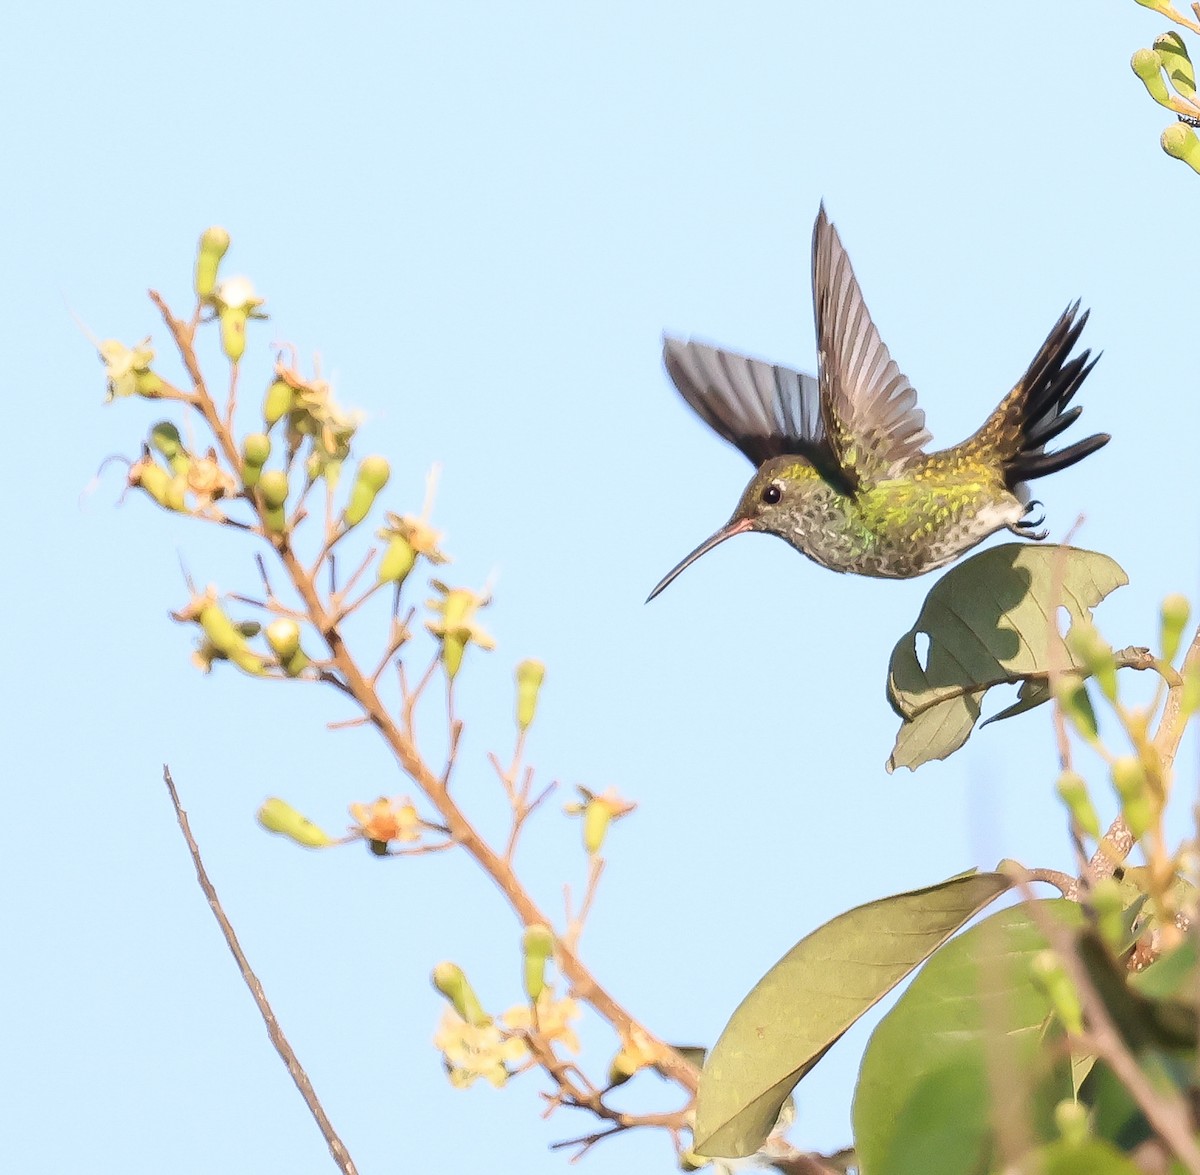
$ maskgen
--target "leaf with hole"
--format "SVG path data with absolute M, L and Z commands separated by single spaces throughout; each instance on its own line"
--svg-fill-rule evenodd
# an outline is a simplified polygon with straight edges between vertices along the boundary
M 892 707 L 903 721 L 888 766 L 889 771 L 947 757 L 965 743 L 979 718 L 983 697 L 994 686 L 1020 685 L 1018 700 L 995 718 L 1012 716 L 1049 699 L 1047 683 L 1051 669 L 1079 669 L 1078 661 L 1056 631 L 1055 611 L 1062 606 L 1070 615 L 1071 625 L 1090 620 L 1091 609 L 1128 579 L 1122 569 L 1106 555 L 1068 547 L 1008 544 L 989 549 L 953 567 L 930 591 L 913 628 L 897 643 L 890 659 L 887 692 Z M 928 654 L 923 660 L 918 654 L 918 637 L 928 638 Z

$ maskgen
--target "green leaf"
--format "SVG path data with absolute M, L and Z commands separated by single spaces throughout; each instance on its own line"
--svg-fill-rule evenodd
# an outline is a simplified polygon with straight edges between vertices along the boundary
M 864 1170 L 874 1175 L 890 1175 L 918 1171 L 925 1175 L 951 1175 L 988 1170 L 996 1148 L 992 1133 L 998 1123 L 1012 1123 L 1026 1140 L 1055 1138 L 1052 1107 L 1073 1093 L 1069 1057 L 1046 1039 L 1061 1035 L 1046 996 L 1030 979 L 1032 958 L 1047 945 L 1023 906 L 997 912 L 937 951 L 872 1035 L 861 1067 L 853 1107 L 855 1146 Z M 1078 904 L 1057 900 L 1038 904 L 1077 924 L 1081 916 Z
M 972 873 L 923 889 L 883 898 L 840 915 L 808 935 L 771 968 L 739 1005 L 705 1062 L 697 1099 L 694 1148 L 706 1156 L 739 1157 L 754 1153 L 770 1133 L 782 1106 L 796 1084 L 851 1025 L 980 910 L 1012 885 L 1008 877 L 1000 873 Z
M 1021 684 L 1019 700 L 996 718 L 1012 716 L 1048 699 L 1047 681 L 1052 662 L 1060 668 L 1080 668 L 1054 629 L 1055 607 L 1067 607 L 1073 624 L 1090 620 L 1090 609 L 1129 580 L 1120 567 L 1106 555 L 1067 547 L 1008 544 L 989 549 L 955 566 L 933 586 L 912 629 L 896 645 L 890 661 L 887 690 L 890 703 L 903 721 L 888 766 L 889 771 L 947 757 L 964 743 L 977 722 L 983 697 L 992 686 Z M 923 669 L 915 648 L 918 633 L 929 636 L 928 658 Z

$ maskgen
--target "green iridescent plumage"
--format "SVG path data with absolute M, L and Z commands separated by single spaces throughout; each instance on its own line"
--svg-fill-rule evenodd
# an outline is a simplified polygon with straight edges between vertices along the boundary
M 650 594 L 652 599 L 695 559 L 732 535 L 752 530 L 776 534 L 816 562 L 833 570 L 887 578 L 909 578 L 947 564 L 1000 528 L 1034 539 L 1045 537 L 1031 519 L 1026 482 L 1078 462 L 1111 439 L 1100 433 L 1050 453 L 1045 447 L 1080 415 L 1080 407 L 1067 407 L 1094 364 L 1087 350 L 1071 357 L 1087 319 L 1076 302 L 1063 313 L 1019 382 L 974 435 L 955 447 L 926 454 L 929 437 L 914 389 L 892 360 L 871 319 L 845 250 L 821 207 L 813 233 L 813 284 L 818 353 L 818 377 L 695 342 L 666 338 L 663 359 L 677 389 L 697 414 L 759 467 L 728 524 L 677 565 Z

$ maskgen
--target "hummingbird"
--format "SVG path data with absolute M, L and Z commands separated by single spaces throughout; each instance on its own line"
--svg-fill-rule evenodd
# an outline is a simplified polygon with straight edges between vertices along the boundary
M 952 448 L 926 452 L 931 439 L 914 389 L 893 360 L 871 318 L 847 254 L 822 204 L 813 229 L 812 278 L 818 357 L 817 377 L 695 341 L 664 337 L 664 364 L 679 393 L 704 422 L 757 466 L 730 520 L 676 565 L 649 594 L 652 600 L 695 560 L 725 540 L 749 530 L 776 535 L 815 562 L 834 571 L 883 578 L 911 578 L 945 566 L 1001 528 L 1034 541 L 1047 537 L 1026 483 L 1075 464 L 1111 440 L 1099 433 L 1052 452 L 1045 447 L 1079 418 L 1081 407 L 1067 407 L 1096 362 L 1088 349 L 1071 357 L 1089 315 L 1076 300 L 1059 318 L 1021 378 L 976 433 Z

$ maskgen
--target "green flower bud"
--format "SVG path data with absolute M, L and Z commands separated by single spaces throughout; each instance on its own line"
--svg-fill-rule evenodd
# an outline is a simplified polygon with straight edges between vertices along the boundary
M 219 227 L 210 227 L 201 235 L 195 270 L 195 291 L 200 302 L 204 303 L 210 301 L 215 291 L 218 266 L 230 246 L 230 237 L 227 231 Z
M 1173 87 L 1182 97 L 1190 99 L 1196 94 L 1195 74 L 1182 37 L 1174 31 L 1160 35 L 1154 42 L 1153 47 Z
M 1051 950 L 1044 950 L 1035 955 L 1031 963 L 1032 979 L 1048 998 L 1055 1012 L 1070 1033 L 1079 1034 L 1083 1027 L 1083 1013 L 1078 994 L 1057 954 Z
M 1162 61 L 1153 49 L 1138 49 L 1131 58 L 1131 67 L 1133 71 L 1143 83 L 1148 93 L 1156 102 L 1169 107 L 1171 100 L 1162 72 Z
M 1106 698 L 1115 702 L 1117 690 L 1115 662 L 1111 647 L 1101 636 L 1095 626 L 1088 621 L 1080 621 L 1073 625 L 1067 635 L 1067 644 L 1076 659 L 1097 682 Z
M 710 1165 L 712 1160 L 692 1150 L 688 1150 L 680 1153 L 678 1161 L 679 1169 L 684 1172 L 692 1172 L 700 1170 Z
M 1172 594 L 1164 599 L 1161 607 L 1160 644 L 1162 660 L 1169 663 L 1173 660 L 1180 646 L 1183 632 L 1190 615 L 1189 601 L 1182 594 Z
M 244 637 L 248 639 L 258 636 L 262 629 L 261 624 L 257 621 L 239 621 L 235 626 L 238 632 Z
M 271 797 L 262 805 L 257 814 L 258 823 L 267 831 L 287 837 L 303 847 L 315 848 L 328 846 L 337 843 L 334 839 L 280 798 Z
M 1133 756 L 1123 756 L 1113 761 L 1110 770 L 1113 784 L 1122 802 L 1122 813 L 1133 837 L 1139 841 L 1154 823 L 1154 808 L 1149 791 L 1145 770 L 1140 760 Z
M 281 379 L 277 379 L 269 386 L 264 400 L 263 413 L 264 422 L 269 429 L 294 408 L 295 392 L 291 385 Z
M 141 488 L 161 506 L 165 508 L 171 508 L 168 504 L 172 477 L 170 473 L 147 455 L 130 468 L 128 481 L 130 486 Z
M 189 455 L 183 445 L 178 428 L 170 421 L 160 421 L 152 429 L 150 435 L 150 445 L 166 459 L 175 473 L 186 473 L 190 463 Z
M 181 513 L 187 512 L 186 501 L 186 496 L 188 488 L 188 482 L 186 473 L 177 473 L 169 480 L 165 504 L 167 508 Z
M 1200 174 L 1200 141 L 1192 128 L 1182 123 L 1176 123 L 1164 129 L 1160 140 L 1162 148 L 1167 154 L 1184 162 L 1196 172 Z
M 386 459 L 381 456 L 369 456 L 360 463 L 349 501 L 343 515 L 346 526 L 351 527 L 358 525 L 366 516 L 374 502 L 376 497 L 386 484 L 390 476 L 390 466 Z
M 416 551 L 406 537 L 395 535 L 389 542 L 378 564 L 377 573 L 378 582 L 383 583 L 395 582 L 401 584 L 412 570 L 416 560 Z
M 247 647 L 244 646 L 229 653 L 227 659 L 248 674 L 254 676 L 265 676 L 266 666 L 261 658 Z
M 244 354 L 246 345 L 246 325 L 250 314 L 244 307 L 225 307 L 219 313 L 220 332 L 223 351 L 232 363 L 238 363 Z
M 141 370 L 133 372 L 135 394 L 143 398 L 154 399 L 161 397 L 165 384 L 161 377 L 151 370 Z
M 271 438 L 264 432 L 251 432 L 241 444 L 241 484 L 251 491 L 263 474 L 263 468 L 271 454 Z
M 278 618 L 268 626 L 265 634 L 268 644 L 277 656 L 282 667 L 289 677 L 297 677 L 312 663 L 300 646 L 300 629 L 296 622 L 288 618 Z
M 298 625 L 295 621 L 288 618 L 278 618 L 268 625 L 265 635 L 268 643 L 274 653 L 282 660 L 291 659 L 300 649 L 300 630 Z
M 456 631 L 452 631 L 443 638 L 441 649 L 441 657 L 447 677 L 452 681 L 460 670 L 467 643 L 467 640 Z
M 451 1004 L 463 1020 L 477 1027 L 481 1027 L 491 1023 L 491 1018 L 485 1013 L 461 968 L 451 962 L 443 962 L 434 967 L 431 978 L 433 985 Z
M 1060 678 L 1055 696 L 1064 714 L 1071 722 L 1080 736 L 1093 745 L 1098 740 L 1098 726 L 1085 681 L 1072 676 Z
M 1099 879 L 1092 885 L 1089 896 L 1090 906 L 1096 915 L 1099 932 L 1107 944 L 1114 949 L 1120 949 L 1123 945 L 1125 930 L 1123 922 L 1124 898 L 1120 883 L 1111 875 Z
M 1098 816 L 1090 798 L 1086 783 L 1080 775 L 1073 771 L 1062 771 L 1057 784 L 1058 793 L 1068 808 L 1073 824 L 1082 832 L 1098 840 L 1100 832 Z
M 523 979 L 526 993 L 531 1003 L 536 1003 L 545 988 L 545 967 L 554 950 L 554 936 L 550 929 L 542 923 L 527 926 L 522 938 L 522 944 L 524 956 Z
M 217 603 L 210 600 L 202 605 L 199 615 L 199 622 L 211 644 L 224 655 L 229 656 L 235 649 L 245 648 L 245 639 L 234 623 Z
M 540 691 L 545 675 L 545 665 L 539 661 L 528 659 L 521 662 L 516 668 L 517 696 L 517 704 L 516 719 L 519 730 L 523 732 L 527 730 L 534 720 Z
M 257 489 L 264 506 L 264 520 L 267 530 L 276 534 L 282 533 L 286 525 L 285 505 L 289 488 L 287 474 L 280 470 L 269 470 L 261 472 Z
M 601 849 L 613 816 L 612 807 L 597 796 L 586 803 L 583 814 L 583 838 L 584 846 L 589 855 L 596 855 Z
M 255 296 L 252 283 L 244 277 L 234 277 L 223 282 L 213 295 L 213 300 L 216 304 L 223 350 L 232 363 L 237 364 L 244 355 L 246 343 L 246 325 L 249 317 L 265 317 L 259 309 L 263 300 Z
M 1073 1147 L 1082 1146 L 1088 1139 L 1090 1132 L 1089 1119 L 1087 1107 L 1074 1099 L 1068 1098 L 1058 1103 L 1054 1110 L 1054 1120 L 1064 1142 Z

